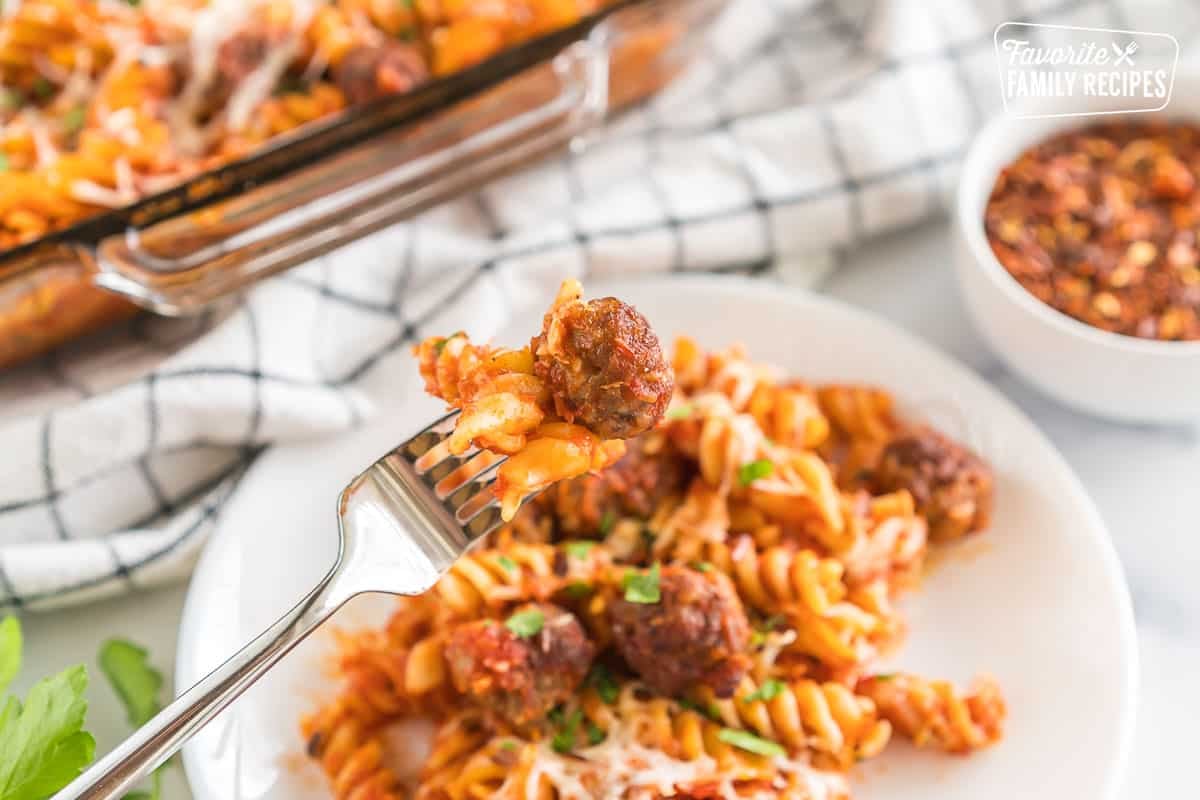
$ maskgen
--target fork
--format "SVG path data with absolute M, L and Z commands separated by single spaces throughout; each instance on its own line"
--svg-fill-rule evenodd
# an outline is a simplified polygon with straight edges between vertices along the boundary
M 340 492 L 337 508 L 339 543 L 336 561 L 321 581 L 298 604 L 246 646 L 173 701 L 145 725 L 56 794 L 53 800 L 115 800 L 173 755 L 186 742 L 347 601 L 364 591 L 414 595 L 427 591 L 464 551 L 501 524 L 500 508 L 490 489 L 504 457 L 474 448 L 460 455 L 450 454 L 448 439 L 459 413 L 455 411 L 438 420 L 373 463 Z

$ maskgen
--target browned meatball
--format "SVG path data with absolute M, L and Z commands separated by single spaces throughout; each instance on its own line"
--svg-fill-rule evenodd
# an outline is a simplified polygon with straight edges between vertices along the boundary
M 265 31 L 252 29 L 237 32 L 222 42 L 217 51 L 215 62 L 215 73 L 213 85 L 210 91 L 213 100 L 228 98 L 247 77 L 262 64 L 268 55 L 272 44 L 271 38 Z
M 664 498 L 683 492 L 695 471 L 694 466 L 678 452 L 667 439 L 651 434 L 653 441 L 644 436 L 628 440 L 625 455 L 615 463 L 598 473 L 591 473 L 553 485 L 535 500 L 536 506 L 553 517 L 559 536 L 573 538 L 592 538 L 607 532 L 604 528 L 616 517 L 624 515 L 645 519 L 650 517 Z
M 553 707 L 569 698 L 585 677 L 596 651 L 577 618 L 569 612 L 552 604 L 541 603 L 521 606 L 510 619 L 524 619 L 527 625 L 531 614 L 542 614 L 541 622 L 535 633 L 523 635 L 511 629 L 506 623 L 493 620 L 480 620 L 459 625 L 451 634 L 444 650 L 454 687 L 472 700 L 517 724 L 526 724 L 540 719 Z
M 350 103 L 362 103 L 386 95 L 407 92 L 425 81 L 428 76 L 428 68 L 420 52 L 415 46 L 399 42 L 388 42 L 380 45 L 360 45 L 349 50 L 333 70 L 334 79 Z
M 656 603 L 637 603 L 618 596 L 610 611 L 615 645 L 629 666 L 638 673 L 648 686 L 662 694 L 674 696 L 697 684 L 708 685 L 718 697 L 730 698 L 751 663 L 745 652 L 750 636 L 750 627 L 744 610 L 733 586 L 725 575 L 712 571 L 704 573 L 681 566 L 662 567 L 659 583 L 661 599 Z
M 615 298 L 608 297 L 586 302 L 569 303 L 547 315 L 545 330 L 530 343 L 535 356 L 534 372 L 545 381 L 555 401 L 557 413 L 568 421 L 577 421 L 604 438 L 630 438 L 650 429 L 661 419 L 674 389 L 673 374 L 664 356 L 658 339 L 645 318 L 637 310 Z
M 912 494 L 919 512 L 928 521 L 930 538 L 935 541 L 948 541 L 985 528 L 989 525 L 993 502 L 993 475 L 989 466 L 968 449 L 930 427 L 924 426 L 899 433 L 884 448 L 872 479 L 874 491 L 881 493 L 905 489 Z

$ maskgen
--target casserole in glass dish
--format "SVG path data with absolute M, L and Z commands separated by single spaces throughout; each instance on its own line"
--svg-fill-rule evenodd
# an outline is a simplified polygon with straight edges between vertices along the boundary
M 483 184 L 577 138 L 614 110 L 642 99 L 664 86 L 684 65 L 727 0 L 493 0 L 147 0 L 135 8 L 117 0 L 25 0 L 0 12 L 0 335 L 0 367 L 12 365 L 132 313 L 139 307 L 167 315 L 190 315 L 262 277 L 289 268 Z

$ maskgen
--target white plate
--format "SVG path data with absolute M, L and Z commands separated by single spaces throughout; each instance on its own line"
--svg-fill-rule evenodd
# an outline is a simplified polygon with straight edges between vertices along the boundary
M 859 770 L 857 796 L 881 800 L 1113 798 L 1132 734 L 1137 660 L 1129 594 L 1099 514 L 1062 458 L 1027 418 L 976 376 L 892 325 L 824 298 L 735 279 L 692 278 L 586 287 L 590 296 L 613 294 L 636 304 L 666 341 L 686 332 L 710 348 L 743 341 L 755 359 L 775 363 L 806 379 L 874 381 L 894 391 L 906 413 L 922 416 L 971 442 L 995 467 L 999 482 L 993 530 L 947 556 L 922 587 L 904 602 L 911 624 L 910 638 L 894 661 L 905 667 L 965 682 L 977 671 L 988 670 L 1001 681 L 1011 710 L 1004 741 L 988 751 L 963 759 L 896 746 Z M 345 482 L 375 457 L 435 416 L 439 403 L 419 397 L 415 379 L 395 388 L 396 412 L 348 437 L 272 449 L 255 465 L 227 510 L 195 573 L 184 612 L 177 663 L 177 686 L 189 686 L 296 602 L 331 564 L 334 550 L 334 499 Z M 302 800 L 327 798 L 322 779 L 304 757 L 296 719 L 333 688 L 324 668 L 332 643 L 327 629 L 317 632 L 185 749 L 185 765 L 197 800 Z M 353 626 L 385 619 L 388 602 L 367 596 L 344 608 L 334 623 Z M 506 345 L 526 341 L 541 312 L 519 316 Z

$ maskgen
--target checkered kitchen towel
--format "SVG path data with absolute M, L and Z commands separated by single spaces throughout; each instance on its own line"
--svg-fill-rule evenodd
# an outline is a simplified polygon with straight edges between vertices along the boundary
M 257 453 L 272 442 L 338 434 L 389 405 L 381 389 L 414 369 L 407 346 L 419 336 L 460 328 L 486 338 L 504 323 L 512 303 L 535 288 L 546 294 L 567 274 L 588 277 L 685 270 L 744 271 L 811 285 L 836 261 L 836 253 L 872 235 L 918 221 L 940 211 L 969 135 L 1000 104 L 991 37 L 996 24 L 1009 19 L 1175 32 L 1184 39 L 1199 15 L 1191 0 L 734 0 L 697 64 L 664 94 L 613 123 L 583 155 L 565 155 L 256 287 L 238 306 L 184 323 L 143 318 L 101 341 L 90 341 L 0 379 L 0 603 L 29 609 L 63 604 L 182 577 Z

